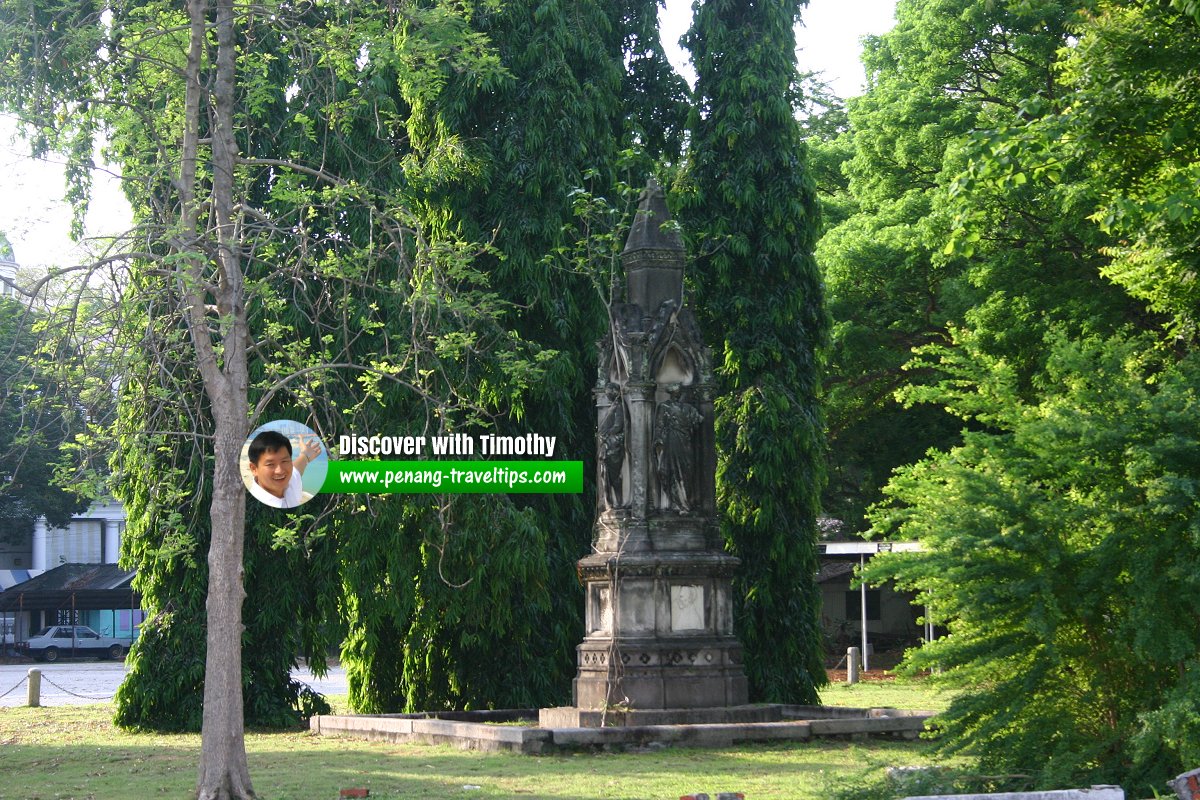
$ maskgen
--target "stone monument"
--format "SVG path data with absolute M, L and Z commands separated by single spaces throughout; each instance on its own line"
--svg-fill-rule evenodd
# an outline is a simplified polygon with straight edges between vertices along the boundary
M 715 451 L 711 359 L 693 314 L 683 303 L 684 246 L 677 231 L 663 225 L 670 220 L 662 190 L 652 178 L 644 192 L 622 258 L 627 278 L 627 302 L 610 306 L 610 330 L 600 343 L 597 382 L 597 514 L 593 532 L 593 552 L 577 564 L 585 589 L 585 638 L 577 648 L 577 675 L 573 684 L 574 707 L 541 710 L 543 728 L 693 722 L 753 721 L 762 714 L 746 705 L 748 692 L 740 645 L 733 633 L 731 579 L 738 560 L 722 551 L 715 506 Z

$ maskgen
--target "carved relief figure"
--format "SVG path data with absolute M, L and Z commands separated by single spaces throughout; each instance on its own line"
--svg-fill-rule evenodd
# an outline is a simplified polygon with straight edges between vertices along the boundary
M 654 449 L 656 470 L 661 494 L 665 497 L 666 507 L 681 514 L 689 512 L 694 499 L 693 495 L 696 443 L 703 416 L 694 406 L 680 400 L 680 388 L 677 383 L 667 387 L 668 399 L 661 403 L 656 411 L 654 423 Z
M 606 388 L 606 395 L 609 401 L 608 407 L 603 411 L 598 424 L 599 495 L 607 507 L 613 509 L 625 507 L 623 487 L 623 468 L 626 446 L 626 430 L 624 404 L 618 386 L 610 383 Z

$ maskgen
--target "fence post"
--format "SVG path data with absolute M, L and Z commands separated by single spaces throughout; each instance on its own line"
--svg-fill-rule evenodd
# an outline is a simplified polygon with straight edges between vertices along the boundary
M 847 684 L 852 685 L 856 684 L 859 680 L 860 658 L 860 652 L 858 647 L 848 647 L 846 660 L 847 664 Z
M 37 667 L 28 669 L 27 706 L 36 708 L 40 706 L 40 694 L 41 672 Z

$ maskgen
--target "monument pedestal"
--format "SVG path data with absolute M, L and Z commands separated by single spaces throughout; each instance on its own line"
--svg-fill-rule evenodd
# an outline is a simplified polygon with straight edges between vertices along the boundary
M 669 709 L 738 706 L 747 703 L 747 686 L 742 665 L 742 649 L 732 631 L 732 605 L 729 582 L 738 560 L 723 553 L 708 551 L 635 552 L 619 554 L 596 553 L 579 561 L 579 572 L 586 585 L 585 638 L 577 648 L 578 673 L 573 685 L 575 705 L 582 708 Z

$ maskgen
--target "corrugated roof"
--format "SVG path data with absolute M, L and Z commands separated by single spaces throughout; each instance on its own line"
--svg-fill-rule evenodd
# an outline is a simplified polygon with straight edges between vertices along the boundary
M 0 591 L 6 590 L 15 586 L 26 582 L 32 578 L 43 573 L 45 570 L 11 569 L 13 570 L 0 570 Z
M 63 564 L 19 584 L 16 588 L 23 592 L 44 591 L 76 591 L 117 589 L 127 587 L 136 573 L 122 568 L 115 564 Z
M 122 569 L 114 564 L 64 564 L 0 593 L 0 611 L 31 610 L 90 610 L 135 608 L 141 600 L 131 587 L 134 572 Z

